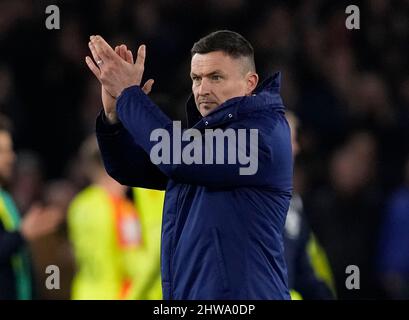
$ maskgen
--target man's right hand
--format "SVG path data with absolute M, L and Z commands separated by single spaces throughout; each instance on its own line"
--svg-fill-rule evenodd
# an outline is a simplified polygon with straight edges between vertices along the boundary
M 23 218 L 21 224 L 20 231 L 23 237 L 28 241 L 34 240 L 41 237 L 53 232 L 57 230 L 58 226 L 61 224 L 64 219 L 64 213 L 59 208 L 55 207 L 43 207 L 39 205 L 33 205 Z
M 101 96 L 104 110 L 106 118 L 110 124 L 114 124 L 118 122 L 116 111 L 116 100 L 101 84 Z M 126 45 L 123 44 L 115 47 L 115 52 L 124 60 L 129 63 L 134 63 L 133 56 L 131 51 L 127 49 Z M 86 62 L 88 66 L 100 82 L 100 71 L 98 67 L 94 63 L 91 58 L 87 56 L 86 58 Z M 152 88 L 154 81 L 153 79 L 149 79 L 144 85 L 142 89 L 145 94 L 149 94 Z M 92 43 L 90 41 L 89 46 L 95 62 L 100 60 Z

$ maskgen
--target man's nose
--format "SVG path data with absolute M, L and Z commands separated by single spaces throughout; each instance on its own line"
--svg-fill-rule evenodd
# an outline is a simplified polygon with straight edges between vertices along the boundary
M 208 95 L 210 92 L 210 87 L 209 83 L 206 79 L 202 79 L 202 80 L 198 89 L 198 94 L 201 95 Z

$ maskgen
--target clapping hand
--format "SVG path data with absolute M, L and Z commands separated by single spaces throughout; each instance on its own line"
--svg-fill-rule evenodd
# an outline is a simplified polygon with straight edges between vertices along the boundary
M 89 46 L 94 61 L 87 55 L 86 60 L 87 65 L 102 85 L 102 100 L 106 117 L 112 123 L 117 122 L 116 109 L 116 99 L 125 88 L 135 85 L 140 85 L 144 70 L 144 65 L 146 53 L 146 49 L 145 45 L 139 46 L 136 61 L 134 62 L 133 56 L 131 51 L 127 49 L 126 45 L 115 46 L 115 50 L 111 48 L 107 42 L 101 36 L 91 36 Z M 142 89 L 145 94 L 150 94 L 154 80 L 150 78 L 144 85 Z

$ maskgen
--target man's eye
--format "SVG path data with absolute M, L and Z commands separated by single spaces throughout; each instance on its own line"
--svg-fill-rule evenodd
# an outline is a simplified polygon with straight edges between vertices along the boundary
M 213 75 L 212 78 L 212 80 L 219 81 L 217 80 L 221 80 L 221 76 L 219 75 Z

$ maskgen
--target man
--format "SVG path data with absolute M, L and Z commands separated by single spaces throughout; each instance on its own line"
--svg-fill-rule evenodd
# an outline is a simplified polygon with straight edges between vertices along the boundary
M 217 31 L 199 40 L 192 48 L 191 73 L 193 94 L 187 105 L 189 127 L 200 132 L 199 140 L 195 138 L 194 149 L 208 160 L 203 165 L 203 157 L 193 163 L 177 160 L 180 154 L 174 153 L 171 163 L 164 161 L 154 165 L 149 157 L 155 144 L 150 135 L 157 129 L 166 129 L 170 134 L 171 149 L 181 142 L 185 148 L 188 142 L 179 140 L 171 120 L 146 96 L 143 89 L 151 89 L 152 80 L 148 81 L 141 90 L 140 85 L 144 70 L 145 46 L 140 46 L 135 64 L 125 46 L 121 46 L 122 60 L 101 36 L 91 36 L 90 47 L 96 65 L 89 56 L 86 61 L 90 69 L 102 84 L 104 110 L 97 119 L 97 136 L 107 173 L 123 184 L 161 190 L 166 189 L 162 227 L 162 258 L 161 262 L 163 299 L 289 299 L 286 268 L 284 259 L 282 234 L 292 190 L 292 158 L 289 126 L 284 116 L 284 107 L 279 93 L 280 77 L 278 73 L 258 86 L 258 76 L 255 69 L 253 48 L 247 40 L 237 33 L 229 31 Z M 249 154 L 257 159 L 257 170 L 249 174 L 241 174 L 238 161 L 229 161 L 226 165 L 216 161 L 219 156 L 230 156 L 228 147 L 218 151 L 214 143 L 203 143 L 209 132 L 205 129 L 219 129 L 223 132 L 232 131 L 237 135 L 242 128 L 246 133 L 257 132 L 257 142 L 250 145 L 238 142 L 238 159 L 242 158 Z
M 15 156 L 10 131 L 10 125 L 8 119 L 0 115 L 0 300 L 6 299 L 11 300 L 19 299 L 26 300 L 32 298 L 32 281 L 29 260 L 25 249 L 26 243 L 54 231 L 63 218 L 62 213 L 52 207 L 44 208 L 39 205 L 33 206 L 25 215 L 22 220 L 11 197 L 4 189 L 11 177 Z
M 133 202 L 126 197 L 127 187 L 121 185 L 106 174 L 100 156 L 95 137 L 90 135 L 83 143 L 80 150 L 80 157 L 91 184 L 76 195 L 69 207 L 67 216 L 69 236 L 74 250 L 77 269 L 72 284 L 72 299 L 80 300 L 131 299 L 133 295 L 133 288 L 139 280 L 136 273 L 138 260 L 138 249 L 141 243 L 141 231 L 139 217 L 134 207 Z
M 333 281 L 331 271 L 325 253 L 316 240 L 311 231 L 306 217 L 304 212 L 302 199 L 300 195 L 297 191 L 297 183 L 294 183 L 294 190 L 286 220 L 284 232 L 284 239 L 285 255 L 288 272 L 288 282 L 292 299 L 321 300 L 333 299 L 334 296 L 330 288 L 333 290 Z M 286 117 L 291 129 L 291 134 L 292 150 L 294 158 L 296 158 L 300 149 L 298 142 L 298 119 L 292 112 L 286 111 Z

